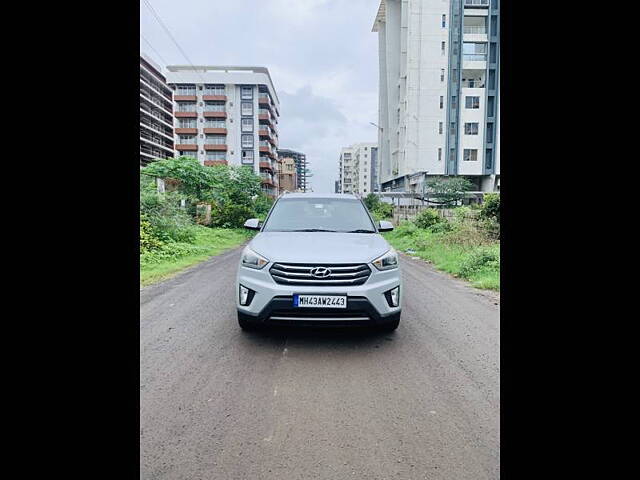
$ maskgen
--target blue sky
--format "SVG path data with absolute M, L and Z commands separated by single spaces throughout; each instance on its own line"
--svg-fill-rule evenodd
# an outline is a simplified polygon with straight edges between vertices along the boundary
M 194 64 L 223 65 L 255 65 L 268 67 L 281 103 L 280 134 L 280 147 L 306 152 L 314 176 L 310 181 L 315 192 L 332 192 L 338 175 L 338 160 L 341 147 L 354 143 L 377 141 L 377 129 L 368 122 L 377 123 L 378 93 L 378 75 L 377 34 L 370 32 L 380 0 L 149 0 L 189 58 Z M 139 48 L 161 65 L 188 63 L 150 12 L 145 2 L 140 1 L 141 33 L 153 48 L 141 39 Z

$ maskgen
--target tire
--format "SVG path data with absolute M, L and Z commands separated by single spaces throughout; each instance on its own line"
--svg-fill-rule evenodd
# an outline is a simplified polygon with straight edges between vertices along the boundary
M 400 315 L 398 315 L 393 321 L 383 324 L 380 328 L 381 331 L 386 333 L 390 333 L 394 331 L 398 328 L 400 321 Z
M 249 331 L 257 329 L 255 323 L 249 320 L 245 317 L 239 312 L 238 313 L 238 323 L 240 328 L 244 331 Z

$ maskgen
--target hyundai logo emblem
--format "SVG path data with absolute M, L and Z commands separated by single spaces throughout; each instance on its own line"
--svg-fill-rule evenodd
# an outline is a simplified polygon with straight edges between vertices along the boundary
M 312 276 L 316 277 L 317 278 L 325 278 L 330 276 L 331 274 L 331 270 L 325 267 L 314 267 L 316 268 L 312 268 L 310 272 Z

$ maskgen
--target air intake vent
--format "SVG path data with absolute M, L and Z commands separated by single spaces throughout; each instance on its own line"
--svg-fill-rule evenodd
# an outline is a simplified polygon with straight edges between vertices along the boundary
M 371 271 L 367 264 L 293 264 L 275 263 L 270 270 L 272 277 L 276 283 L 287 285 L 326 286 L 340 286 L 361 285 L 365 283 L 371 274 Z

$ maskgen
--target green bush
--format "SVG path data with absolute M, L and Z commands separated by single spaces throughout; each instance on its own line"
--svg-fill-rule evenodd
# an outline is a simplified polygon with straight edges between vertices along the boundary
M 206 248 L 188 243 L 178 242 L 164 244 L 155 250 L 141 252 L 140 259 L 140 264 L 142 268 L 150 265 L 172 260 L 176 260 L 184 256 L 193 255 L 206 251 Z
M 444 219 L 442 220 L 444 221 L 440 221 L 430 226 L 430 227 L 427 229 L 433 233 L 445 233 L 450 232 L 454 229 L 453 228 L 448 220 Z
M 211 226 L 226 228 L 238 228 L 242 227 L 247 219 L 255 217 L 255 212 L 253 208 L 249 206 L 230 203 L 224 202 L 226 203 L 215 203 L 212 205 L 211 218 Z
M 466 258 L 462 262 L 459 271 L 461 277 L 468 278 L 484 270 L 489 270 L 500 271 L 500 256 L 498 246 L 480 248 L 474 251 Z
M 394 229 L 394 236 L 399 237 L 406 237 L 411 236 L 418 231 L 418 227 L 414 223 L 410 222 L 402 222 L 398 227 Z
M 140 253 L 158 249 L 164 245 L 162 241 L 154 235 L 153 227 L 149 221 L 143 216 L 140 220 Z
M 379 202 L 379 203 L 372 212 L 373 215 L 376 220 L 393 219 L 393 214 L 394 208 L 392 204 L 387 203 L 383 202 Z
M 489 193 L 484 195 L 484 198 L 482 206 L 480 210 L 480 217 L 487 219 L 495 219 L 499 225 L 500 219 L 500 195 L 497 193 Z
M 416 217 L 413 221 L 418 228 L 426 229 L 442 221 L 442 220 L 438 213 L 435 209 L 429 208 L 421 211 Z

